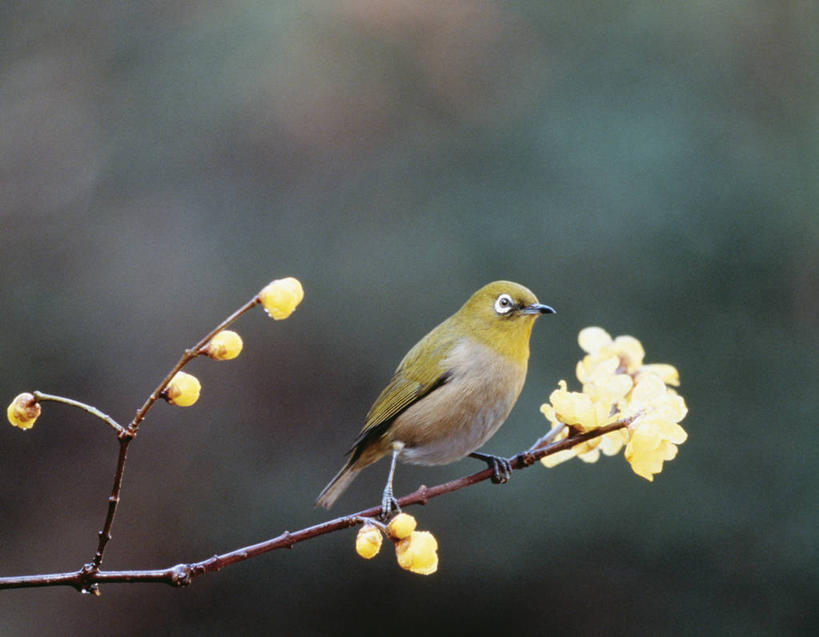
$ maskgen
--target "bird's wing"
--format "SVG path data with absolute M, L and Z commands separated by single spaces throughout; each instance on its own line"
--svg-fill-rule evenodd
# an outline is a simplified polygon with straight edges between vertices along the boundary
M 416 346 L 402 360 L 391 380 L 378 397 L 367 415 L 366 423 L 352 446 L 351 452 L 364 443 L 379 437 L 389 426 L 394 419 L 413 404 L 447 382 L 452 377 L 452 370 L 442 365 L 417 365 L 417 359 L 421 353 Z M 446 357 L 438 353 L 427 352 L 425 352 L 427 359 L 444 361 Z M 447 344 L 442 344 L 442 349 L 448 349 Z

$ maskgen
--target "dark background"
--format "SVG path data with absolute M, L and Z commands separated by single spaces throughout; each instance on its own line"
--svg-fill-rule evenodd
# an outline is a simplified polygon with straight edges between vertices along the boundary
M 808 634 L 817 625 L 817 316 L 819 312 L 819 10 L 814 2 L 493 2 L 370 0 L 287 2 L 170 0 L 162 2 L 4 2 L 0 8 L 0 393 L 4 406 L 20 391 L 38 389 L 89 401 L 125 423 L 183 350 L 273 278 L 294 274 L 305 284 L 306 300 L 290 320 L 276 324 L 257 310 L 239 323 L 246 351 L 232 363 L 193 362 L 204 387 L 199 404 L 185 411 L 158 404 L 133 445 L 106 568 L 152 568 L 193 561 L 326 519 L 311 503 L 338 467 L 368 408 L 407 348 L 484 283 L 502 277 L 522 282 L 559 311 L 535 325 L 528 383 L 507 424 L 485 449 L 509 455 L 530 444 L 547 426 L 537 409 L 562 377 L 575 387 L 576 332 L 592 323 L 642 339 L 650 361 L 676 364 L 690 412 L 683 424 L 691 437 L 652 484 L 634 475 L 621 457 L 518 473 L 505 488 L 482 483 L 412 511 L 440 540 L 440 571 L 427 579 L 400 571 L 389 551 L 368 563 L 353 554 L 354 531 L 336 533 L 205 576 L 183 591 L 157 585 L 109 585 L 98 600 L 65 589 L 0 591 L 0 631 L 5 635 L 243 633 L 538 634 Z M 117 442 L 105 425 L 75 410 L 51 404 L 31 432 L 0 427 L 0 575 L 74 570 L 93 555 L 115 464 Z M 338 515 L 377 502 L 387 468 L 384 462 L 365 473 L 332 511 Z M 468 460 L 442 468 L 399 467 L 397 492 L 463 475 L 481 466 Z

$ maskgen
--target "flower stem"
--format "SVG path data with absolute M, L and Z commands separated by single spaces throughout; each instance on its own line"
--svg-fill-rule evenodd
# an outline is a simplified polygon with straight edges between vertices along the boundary
M 127 426 L 126 430 L 130 436 L 135 436 L 141 423 L 154 403 L 161 397 L 162 393 L 175 375 L 179 371 L 189 362 L 202 353 L 202 349 L 216 334 L 230 325 L 245 313 L 260 302 L 258 296 L 254 296 L 251 300 L 243 305 L 202 338 L 198 343 L 184 352 L 182 356 L 166 376 L 146 400 L 144 404 L 140 407 L 131 423 Z
M 61 396 L 48 394 L 38 391 L 34 391 L 33 394 L 38 401 L 48 401 L 61 403 L 78 408 L 91 414 L 102 420 L 114 429 L 120 435 L 126 430 L 112 418 L 95 407 L 72 399 Z

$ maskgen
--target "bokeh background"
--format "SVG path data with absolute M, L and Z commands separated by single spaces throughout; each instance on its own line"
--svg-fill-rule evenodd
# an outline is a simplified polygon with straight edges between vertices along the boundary
M 182 351 L 271 279 L 292 274 L 303 281 L 307 298 L 290 320 L 276 324 L 257 310 L 237 324 L 247 349 L 236 362 L 192 364 L 204 387 L 199 404 L 185 411 L 158 404 L 132 448 L 106 568 L 158 568 L 200 559 L 326 519 L 311 502 L 336 471 L 370 404 L 408 347 L 483 284 L 501 277 L 523 282 L 559 311 L 535 325 L 528 383 L 510 419 L 485 450 L 512 455 L 546 430 L 538 408 L 562 377 L 574 382 L 578 329 L 590 324 L 642 339 L 650 362 L 673 362 L 681 372 L 690 439 L 652 485 L 633 474 L 621 458 L 522 471 L 504 488 L 484 483 L 412 511 L 440 539 L 441 570 L 427 579 L 402 572 L 388 552 L 367 563 L 353 555 L 353 530 L 328 536 L 228 568 L 181 591 L 157 585 L 110 585 L 97 600 L 66 589 L 0 591 L 0 631 L 3 635 L 110 634 L 498 634 L 807 634 L 817 627 L 819 232 L 819 9 L 814 2 L 787 0 L 670 3 L 430 0 L 101 2 L 41 0 L 0 5 L 0 394 L 4 405 L 22 390 L 39 389 L 83 399 L 126 422 Z M 93 556 L 118 449 L 106 426 L 76 411 L 51 404 L 31 432 L 0 428 L 0 575 L 73 570 Z M 480 469 L 467 459 L 444 468 L 400 467 L 399 493 Z M 387 467 L 383 463 L 365 473 L 332 512 L 340 514 L 376 503 Z

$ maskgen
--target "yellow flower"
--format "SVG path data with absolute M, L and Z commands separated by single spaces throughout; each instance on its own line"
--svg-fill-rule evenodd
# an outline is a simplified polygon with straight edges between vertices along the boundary
M 365 559 L 370 559 L 376 555 L 380 550 L 382 542 L 382 533 L 374 524 L 364 524 L 357 533 L 355 546 L 357 554 Z
M 565 449 L 543 457 L 540 461 L 545 467 L 550 468 L 576 457 L 576 452 L 572 449 Z
M 548 403 L 543 403 L 540 408 L 541 413 L 552 423 L 552 427 L 559 425 L 563 425 L 565 423 L 560 422 L 555 413 L 554 407 Z M 564 428 L 555 438 L 556 441 L 566 437 L 567 432 Z M 562 383 L 566 381 L 559 381 Z
M 266 286 L 259 292 L 258 297 L 266 311 L 273 319 L 278 320 L 285 319 L 293 312 L 304 297 L 303 287 L 297 278 L 290 277 L 274 280 Z
M 236 332 L 229 330 L 222 330 L 212 337 L 204 351 L 207 356 L 215 360 L 230 360 L 236 358 L 242 350 L 243 344 L 241 337 Z
M 677 370 L 674 366 L 667 364 L 648 364 L 643 366 L 637 371 L 638 376 L 644 373 L 652 373 L 658 376 L 666 385 L 678 386 L 680 385 L 679 374 Z
M 684 399 L 673 390 L 668 388 L 660 377 L 652 373 L 646 373 L 639 376 L 623 416 L 636 418 L 629 426 L 629 440 L 625 450 L 625 457 L 635 473 L 651 481 L 654 474 L 661 472 L 663 462 L 675 458 L 677 451 L 676 445 L 682 444 L 687 438 L 687 433 L 678 423 L 686 416 L 687 410 Z
M 588 371 L 580 369 L 583 361 L 578 363 L 577 378 L 583 377 L 583 384 L 582 391 L 594 401 L 607 405 L 612 408 L 622 403 L 623 399 L 633 387 L 634 382 L 630 374 L 616 373 L 620 363 L 619 359 L 615 356 L 601 361 Z
M 543 404 L 540 410 L 553 426 L 560 424 L 571 424 L 587 431 L 609 423 L 616 419 L 616 412 L 603 420 L 603 414 L 612 414 L 608 403 L 594 401 L 589 395 L 566 391 L 566 383 L 561 379 L 559 389 L 551 394 L 550 399 L 554 404 Z M 622 446 L 622 438 L 612 434 L 620 434 L 619 430 L 578 444 L 569 449 L 562 450 L 544 457 L 540 460 L 543 465 L 550 468 L 575 457 L 587 462 L 597 462 L 601 451 L 607 455 L 615 455 Z M 568 429 L 564 429 L 555 438 L 556 442 L 568 437 Z M 562 418 L 571 418 L 577 422 L 571 423 L 567 422 Z M 557 407 L 562 410 L 560 417 L 556 411 Z M 599 423 L 593 426 L 594 422 Z
M 624 429 L 619 429 L 605 434 L 601 437 L 601 441 L 599 448 L 602 453 L 607 456 L 613 456 L 618 454 L 628 440 L 628 432 Z
M 660 473 L 664 461 L 673 459 L 677 453 L 677 445 L 683 443 L 687 438 L 687 434 L 681 426 L 675 423 L 657 420 L 642 420 L 638 426 L 633 430 L 625 451 L 625 457 L 635 473 L 653 482 L 653 474 Z
M 611 345 L 612 339 L 610 335 L 605 329 L 595 326 L 591 326 L 581 330 L 578 335 L 578 344 L 586 353 L 593 353 L 607 346 Z
M 579 333 L 578 340 L 581 347 L 588 354 L 577 364 L 576 375 L 583 384 L 599 382 L 601 377 L 612 374 L 623 375 L 636 375 L 646 372 L 654 373 L 669 385 L 679 386 L 679 374 L 674 366 L 667 364 L 643 364 L 645 352 L 639 340 L 631 336 L 619 336 L 614 339 L 603 329 L 598 327 L 586 327 Z
M 587 327 L 578 334 L 578 344 L 587 353 L 576 367 L 577 378 L 583 383 L 582 392 L 569 392 L 565 381 L 560 381 L 559 388 L 550 394 L 550 403 L 542 406 L 541 411 L 552 424 L 564 423 L 585 432 L 627 418 L 632 419 L 628 428 L 613 431 L 543 458 L 540 462 L 549 468 L 576 456 L 586 462 L 596 462 L 600 454 L 615 455 L 626 445 L 625 455 L 636 473 L 649 479 L 661 470 L 663 461 L 673 458 L 677 451 L 676 445 L 684 441 L 688 435 L 678 424 L 688 412 L 683 398 L 666 385 L 679 386 L 679 374 L 674 366 L 666 364 L 643 364 L 645 352 L 639 340 L 630 336 L 619 336 L 614 339 L 601 327 Z M 557 439 L 565 438 L 569 432 L 563 431 Z
M 579 459 L 587 463 L 593 463 L 598 461 L 600 454 L 598 447 L 601 441 L 601 437 L 597 437 L 579 444 L 572 448 L 572 450 Z
M 564 424 L 574 426 L 584 431 L 598 428 L 610 422 L 611 403 L 595 401 L 592 397 L 584 393 L 567 391 L 567 384 L 565 380 L 560 380 L 558 389 L 552 392 L 550 396 L 550 402 L 553 407 L 555 419 Z
M 26 392 L 18 395 L 9 405 L 7 409 L 7 418 L 12 425 L 24 430 L 31 429 L 41 412 L 41 408 L 40 404 L 36 402 L 34 395 Z
M 398 514 L 391 520 L 387 526 L 387 531 L 390 537 L 400 540 L 409 536 L 415 529 L 417 524 L 416 519 L 411 515 L 403 512 Z
M 576 453 L 571 449 L 566 449 L 543 457 L 540 461 L 543 465 L 549 468 L 553 467 L 574 457 Z M 562 424 L 555 415 L 554 408 L 551 404 L 545 403 L 540 408 L 541 413 L 551 422 L 553 427 Z M 569 432 L 567 428 L 563 428 L 554 438 L 555 442 L 566 438 Z
M 433 534 L 427 531 L 412 531 L 409 536 L 397 542 L 395 546 L 396 555 L 399 566 L 414 573 L 426 575 L 436 572 L 438 567 L 437 542 Z
M 681 421 L 687 415 L 687 409 L 684 399 L 672 389 L 668 388 L 660 377 L 652 373 L 639 374 L 637 382 L 629 397 L 628 402 L 623 411 L 623 417 L 639 417 L 644 415 L 676 423 Z
M 201 389 L 201 385 L 199 381 L 195 376 L 179 371 L 174 376 L 162 394 L 170 404 L 183 407 L 190 406 L 197 402 Z
M 631 336 L 619 336 L 614 339 L 603 329 L 599 327 L 586 327 L 578 334 L 578 342 L 580 346 L 587 354 L 577 367 L 577 374 L 580 381 L 586 383 L 585 377 L 593 373 L 597 365 L 602 363 L 614 357 L 618 362 L 615 369 L 621 369 L 627 373 L 634 373 L 642 364 L 645 353 L 639 340 Z

